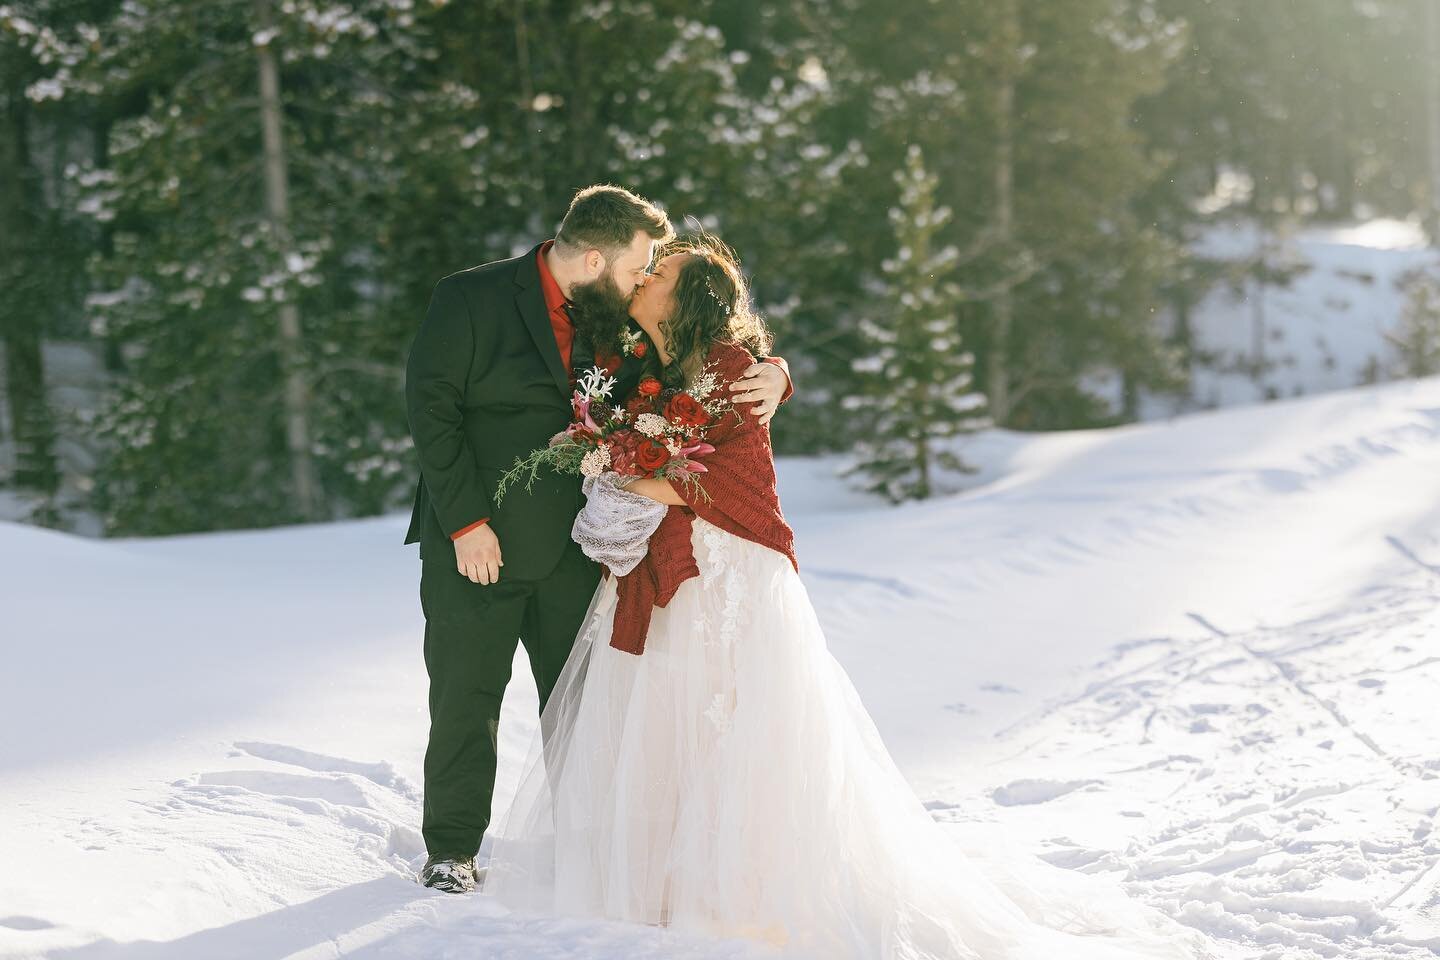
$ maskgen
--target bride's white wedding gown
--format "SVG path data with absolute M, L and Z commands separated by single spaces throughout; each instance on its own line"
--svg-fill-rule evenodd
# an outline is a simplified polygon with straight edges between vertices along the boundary
M 933 960 L 959 958 L 1050 960 L 1206 957 L 1199 934 L 1126 897 L 1116 885 L 1035 862 L 1031 871 L 985 872 L 929 815 L 891 759 L 848 677 L 830 652 L 803 583 L 786 557 L 695 517 L 691 537 L 700 576 L 683 582 L 667 607 L 654 609 L 644 653 L 638 657 L 609 646 L 617 589 L 613 576 L 600 583 L 572 653 L 543 714 L 544 750 L 537 735 L 515 801 L 496 837 L 482 889 L 512 908 L 552 914 L 622 919 L 722 937 L 745 936 L 782 946 L 783 955 L 831 960 Z

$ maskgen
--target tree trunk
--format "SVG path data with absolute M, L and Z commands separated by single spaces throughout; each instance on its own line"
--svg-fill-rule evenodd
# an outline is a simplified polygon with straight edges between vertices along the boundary
M 529 35 L 529 27 L 525 12 L 526 0 L 515 0 L 515 38 L 517 69 L 519 74 L 521 105 L 520 114 L 524 119 L 530 162 L 530 178 L 534 189 L 533 212 L 540 213 L 547 210 L 548 194 L 545 175 L 545 159 L 540 148 L 539 126 L 543 121 L 535 107 L 536 92 L 534 87 Z M 541 232 L 547 230 L 548 226 L 540 226 Z
M 1253 272 L 1254 287 L 1251 296 L 1252 317 L 1250 371 L 1252 379 L 1257 386 L 1261 385 L 1266 367 L 1265 356 L 1266 326 L 1265 299 L 1270 269 L 1270 235 L 1268 226 L 1262 226 L 1258 262 Z
M 284 404 L 287 447 L 290 456 L 291 480 L 300 516 L 306 520 L 318 520 L 320 498 L 316 471 L 310 449 L 309 394 L 298 308 L 288 296 L 278 311 L 279 329 L 278 351 L 284 375 Z M 288 213 L 288 182 L 283 140 L 278 68 L 272 38 L 257 48 L 263 145 L 263 164 L 267 212 L 279 249 L 283 252 L 289 248 Z M 273 26 L 268 0 L 255 0 L 257 31 L 267 34 Z
M 0 279 L 4 284 L 10 309 L 0 329 L 5 349 L 5 378 L 10 419 L 9 431 L 16 448 L 15 486 L 50 494 L 58 488 L 59 475 L 54 456 L 54 429 L 45 382 L 42 347 L 47 311 L 54 308 L 39 293 L 43 286 L 30 271 L 44 267 L 24 246 L 39 235 L 40 222 L 32 207 L 41 194 L 29 152 L 27 105 L 22 89 L 5 91 L 4 130 L 0 134 Z
M 1002 0 L 999 37 L 1000 67 L 996 79 L 996 138 L 994 175 L 996 244 L 1007 253 L 1011 250 L 1013 237 L 1014 109 L 1016 77 L 1020 43 L 1018 0 Z M 1011 286 L 1005 285 L 992 302 L 992 331 L 988 363 L 988 402 L 991 415 L 996 426 L 1004 426 L 1010 414 L 1008 350 L 1013 319 L 1013 299 Z
M 1120 370 L 1121 384 L 1121 416 L 1128 421 L 1136 421 L 1139 417 L 1140 390 L 1134 372 L 1127 368 Z
M 1425 6 L 1426 57 L 1426 105 L 1430 186 L 1429 232 L 1432 246 L 1440 246 L 1440 6 L 1433 2 L 1426 2 Z

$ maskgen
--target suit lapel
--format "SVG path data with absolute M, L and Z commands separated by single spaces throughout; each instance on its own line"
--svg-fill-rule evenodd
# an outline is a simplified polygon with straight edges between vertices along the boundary
M 568 373 L 563 366 L 545 302 L 536 259 L 540 245 L 536 245 L 520 262 L 515 273 L 516 295 L 516 306 L 537 348 L 563 396 L 569 397 L 571 390 Z

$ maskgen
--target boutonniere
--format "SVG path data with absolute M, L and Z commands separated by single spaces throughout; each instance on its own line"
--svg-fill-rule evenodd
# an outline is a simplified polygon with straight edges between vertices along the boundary
M 648 347 L 641 330 L 626 326 L 628 327 L 621 333 L 621 345 L 622 353 L 626 356 L 633 356 L 637 358 L 644 358 Z

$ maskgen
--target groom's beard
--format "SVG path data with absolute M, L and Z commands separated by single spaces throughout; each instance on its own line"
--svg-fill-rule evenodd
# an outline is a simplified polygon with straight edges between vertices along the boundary
M 622 334 L 629 324 L 629 298 L 621 294 L 616 288 L 609 271 L 593 281 L 573 285 L 570 294 L 571 308 L 570 313 L 578 338 L 585 338 L 597 352 L 621 354 Z

